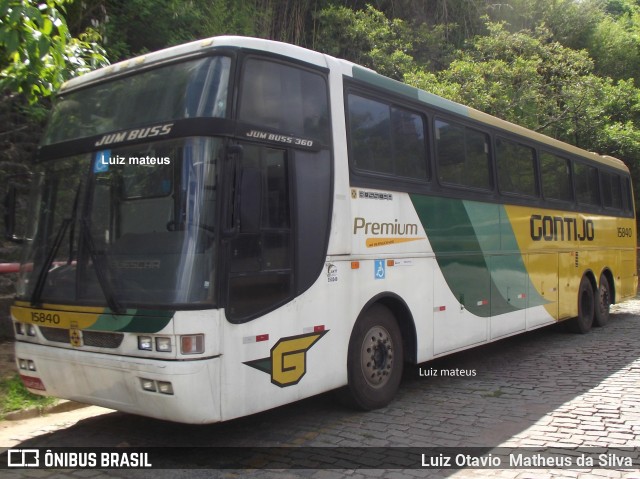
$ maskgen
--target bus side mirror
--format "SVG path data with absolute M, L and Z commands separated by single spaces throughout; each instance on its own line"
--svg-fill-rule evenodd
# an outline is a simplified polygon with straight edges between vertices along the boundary
M 26 208 L 29 185 L 31 179 L 30 175 L 14 175 L 8 178 L 7 177 L 8 189 L 4 199 L 4 214 L 5 238 L 11 241 L 19 244 L 24 242 L 27 236 L 27 230 L 28 218 Z

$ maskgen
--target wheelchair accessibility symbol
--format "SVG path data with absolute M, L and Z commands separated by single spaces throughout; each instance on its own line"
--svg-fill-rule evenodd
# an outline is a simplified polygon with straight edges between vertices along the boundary
M 375 260 L 374 263 L 374 276 L 376 280 L 385 279 L 386 273 L 386 271 L 385 260 Z

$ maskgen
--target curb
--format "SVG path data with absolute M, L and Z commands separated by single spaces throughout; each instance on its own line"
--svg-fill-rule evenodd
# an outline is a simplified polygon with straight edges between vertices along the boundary
M 36 418 L 45 415 L 72 411 L 90 406 L 87 404 L 66 400 L 61 400 L 56 403 L 49 406 L 41 407 L 37 407 L 16 411 L 10 412 L 4 415 L 4 420 L 13 421 Z

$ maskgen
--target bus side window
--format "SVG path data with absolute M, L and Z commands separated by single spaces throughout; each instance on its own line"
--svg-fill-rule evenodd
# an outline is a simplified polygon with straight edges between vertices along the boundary
M 351 158 L 353 166 L 357 169 L 365 171 L 392 175 L 394 172 L 394 165 L 392 159 L 392 149 L 390 133 L 391 121 L 391 114 L 389 105 L 356 95 L 350 94 L 348 98 L 349 114 L 349 126 L 351 145 Z
M 496 160 L 498 176 L 498 183 L 500 191 L 503 192 L 534 197 L 538 195 L 538 189 L 536 184 L 535 149 L 506 139 L 496 138 Z
M 274 61 L 254 58 L 249 58 L 245 64 L 242 80 L 238 118 L 242 121 L 281 131 L 288 135 L 293 135 L 306 139 L 312 138 L 328 144 L 330 139 L 329 106 L 326 81 L 324 77 L 317 73 Z
M 573 201 L 573 190 L 571 180 L 571 173 L 569 160 L 543 151 L 540 156 L 541 164 L 542 188 L 543 195 L 546 199 L 566 201 Z
M 600 206 L 600 192 L 597 168 L 577 162 L 574 162 L 574 168 L 576 195 L 576 199 L 578 203 L 587 205 L 596 206 Z
M 623 192 L 624 208 L 626 212 L 633 212 L 633 205 L 632 190 L 629 178 L 623 178 Z
M 435 125 L 436 131 L 436 145 L 438 176 L 441 183 L 458 186 L 469 187 L 487 190 L 491 189 L 489 154 L 489 136 L 483 132 L 458 124 L 451 123 L 436 119 Z
M 606 172 L 601 172 L 603 199 L 603 206 L 606 208 L 622 210 L 622 196 L 620 176 L 619 175 Z
M 351 93 L 348 96 L 348 105 L 350 160 L 355 169 L 366 173 L 381 174 L 387 176 L 420 180 L 427 180 L 426 147 L 424 121 L 420 114 L 382 102 Z

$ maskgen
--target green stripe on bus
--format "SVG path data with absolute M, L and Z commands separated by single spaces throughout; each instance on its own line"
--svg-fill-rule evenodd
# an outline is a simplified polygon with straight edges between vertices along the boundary
M 167 326 L 175 313 L 174 311 L 146 310 L 127 309 L 127 313 L 122 315 L 117 315 L 106 312 L 98 316 L 96 322 L 86 330 L 150 333 L 155 333 L 161 330 Z
M 471 313 L 481 317 L 493 316 L 547 303 L 532 285 L 512 230 L 503 207 L 499 205 L 420 195 L 411 195 L 412 201 L 434 251 L 439 266 L 450 289 L 457 299 Z M 526 300 L 517 301 L 517 296 L 526 294 Z
M 373 86 L 394 92 L 398 94 L 444 110 L 452 112 L 466 117 L 470 117 L 470 109 L 465 106 L 438 96 L 434 94 L 427 92 L 378 74 L 370 70 L 357 66 L 353 66 L 352 71 L 353 78 L 367 83 Z

